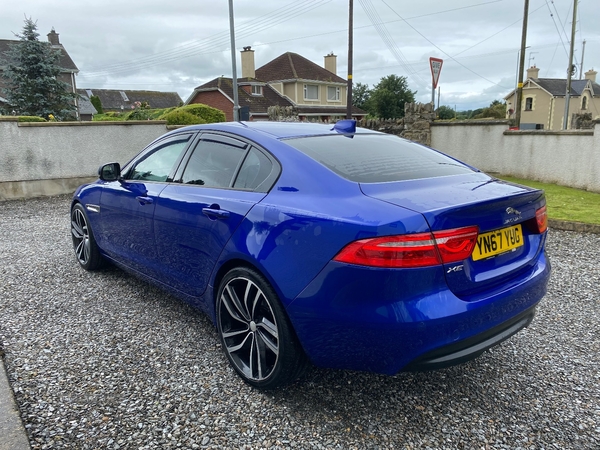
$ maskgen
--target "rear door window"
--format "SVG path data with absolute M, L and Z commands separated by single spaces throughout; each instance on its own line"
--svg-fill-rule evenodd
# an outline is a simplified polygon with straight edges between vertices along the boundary
M 273 170 L 273 164 L 263 153 L 255 148 L 252 148 L 248 154 L 242 165 L 234 184 L 234 188 L 250 190 L 256 190 L 260 188 L 267 179 Z
M 199 142 L 191 155 L 182 175 L 181 182 L 185 184 L 191 184 L 216 188 L 227 188 L 231 187 L 233 178 L 242 162 L 247 152 L 247 144 L 230 139 L 224 140 L 210 139 L 203 138 Z
M 354 182 L 369 183 L 400 181 L 468 173 L 472 173 L 473 169 L 457 161 L 434 150 L 392 135 L 378 134 L 356 134 L 351 136 L 345 135 L 338 135 L 318 136 L 288 139 L 285 142 L 306 154 L 339 175 Z

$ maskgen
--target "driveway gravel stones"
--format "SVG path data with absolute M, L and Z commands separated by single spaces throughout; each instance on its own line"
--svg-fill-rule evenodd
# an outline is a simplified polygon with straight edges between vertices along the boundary
M 0 203 L 0 353 L 4 352 L 7 371 L 33 449 L 201 449 L 389 449 L 600 449 L 600 313 L 598 256 L 600 252 L 600 235 L 550 230 L 548 250 L 554 268 L 549 290 L 531 326 L 506 342 L 465 365 L 427 373 L 403 373 L 394 377 L 313 368 L 297 383 L 279 391 L 263 393 L 246 386 L 229 367 L 212 324 L 201 312 L 115 268 L 89 274 L 78 267 L 73 254 L 69 232 L 69 197 L 48 198 Z

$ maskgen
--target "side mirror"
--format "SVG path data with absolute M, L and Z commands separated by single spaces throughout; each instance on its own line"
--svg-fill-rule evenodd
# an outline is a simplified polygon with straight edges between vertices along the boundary
M 101 165 L 98 171 L 98 175 L 101 180 L 106 181 L 117 181 L 120 177 L 120 173 L 121 169 L 119 163 L 111 163 L 107 164 Z

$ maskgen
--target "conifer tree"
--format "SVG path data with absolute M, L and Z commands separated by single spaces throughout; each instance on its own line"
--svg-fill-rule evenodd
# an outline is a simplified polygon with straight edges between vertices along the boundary
M 59 120 L 64 120 L 74 117 L 76 93 L 70 92 L 70 86 L 58 79 L 61 70 L 59 65 L 60 51 L 52 47 L 50 43 L 38 41 L 37 24 L 30 18 L 26 18 L 24 27 L 21 35 L 16 34 L 19 40 L 10 46 L 9 50 L 0 56 L 0 66 L 5 66 L 2 75 L 5 84 L 4 95 L 7 101 L 5 108 L 5 113 L 14 112 L 19 115 L 39 116 L 48 119 L 50 115 Z

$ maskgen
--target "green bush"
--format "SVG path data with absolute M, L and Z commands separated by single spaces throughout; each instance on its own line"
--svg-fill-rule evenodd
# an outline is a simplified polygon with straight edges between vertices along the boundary
M 35 116 L 18 116 L 18 122 L 47 122 L 47 120 L 41 117 Z
M 126 118 L 125 114 L 123 114 L 119 112 L 106 112 L 103 114 L 97 114 L 93 116 L 93 121 L 124 121 Z
M 166 120 L 166 116 L 176 111 L 183 111 L 187 113 L 191 114 L 203 120 L 204 121 L 199 123 L 211 123 L 222 122 L 226 121 L 225 115 L 222 111 L 203 104 L 192 104 L 183 106 L 165 114 L 160 118 Z
M 148 109 L 136 108 L 129 113 L 126 120 L 150 120 L 152 112 Z
M 182 108 L 178 108 L 164 115 L 162 119 L 167 121 L 167 125 L 189 125 L 207 123 L 203 119 L 189 112 L 182 110 Z
M 90 101 L 96 110 L 98 114 L 103 114 L 103 110 L 100 98 L 98 96 L 92 95 L 89 99 L 90 99 Z
M 176 107 L 169 107 L 171 108 L 166 108 L 152 109 L 150 120 L 163 120 L 162 117 L 163 116 L 172 111 L 178 108 Z

